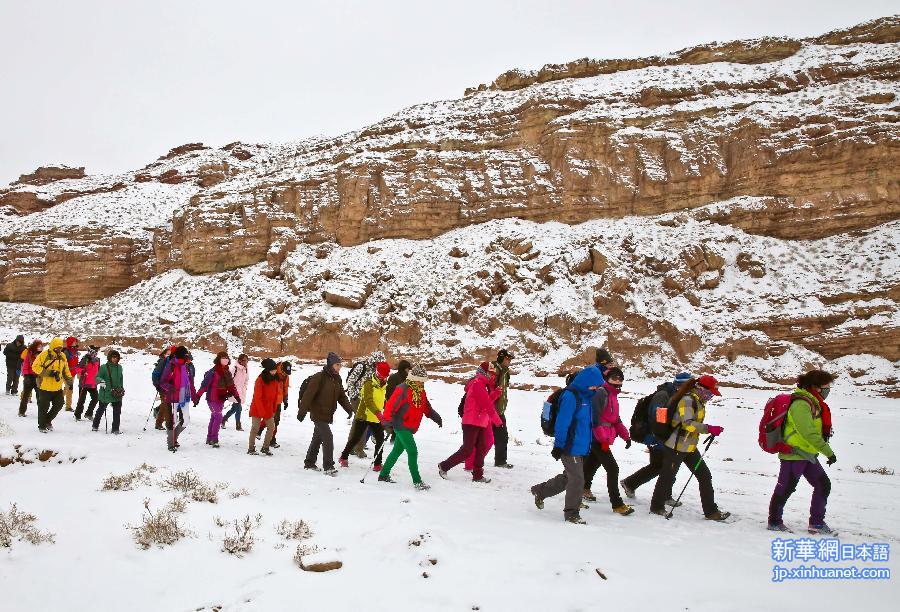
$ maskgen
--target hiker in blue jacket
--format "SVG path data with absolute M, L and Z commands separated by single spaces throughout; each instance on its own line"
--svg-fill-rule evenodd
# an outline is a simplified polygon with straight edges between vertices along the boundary
M 535 504 L 541 510 L 544 505 L 544 499 L 557 495 L 565 490 L 564 517 L 566 521 L 577 524 L 586 523 L 580 516 L 580 510 L 584 484 L 584 458 L 589 452 L 591 443 L 592 399 L 595 393 L 605 382 L 599 366 L 593 365 L 579 372 L 565 390 L 559 400 L 559 408 L 554 427 L 554 447 L 551 454 L 555 459 L 563 461 L 564 472 L 531 488 Z

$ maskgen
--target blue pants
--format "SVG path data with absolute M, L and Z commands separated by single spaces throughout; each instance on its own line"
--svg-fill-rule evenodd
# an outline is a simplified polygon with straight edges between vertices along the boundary
M 230 410 L 223 417 L 222 421 L 223 425 L 228 419 L 232 415 L 234 415 L 237 424 L 240 425 L 241 422 L 240 419 L 242 408 L 241 404 L 237 402 L 234 402 Z

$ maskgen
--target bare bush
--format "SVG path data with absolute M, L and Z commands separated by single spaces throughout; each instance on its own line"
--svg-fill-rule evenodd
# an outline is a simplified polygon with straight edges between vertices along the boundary
M 234 533 L 229 535 L 227 532 L 223 540 L 222 550 L 241 558 L 253 548 L 255 541 L 253 530 L 261 525 L 262 515 L 258 514 L 251 519 L 250 515 L 246 515 L 244 519 L 233 521 Z
M 173 544 L 182 538 L 192 535 L 191 531 L 179 523 L 177 515 L 186 509 L 185 500 L 177 501 L 181 498 L 176 498 L 161 511 L 154 514 L 150 507 L 150 499 L 144 499 L 144 507 L 147 513 L 142 516 L 142 524 L 138 526 L 128 526 L 133 532 L 133 536 L 137 545 L 144 549 L 148 549 L 153 545 L 163 546 Z
M 299 567 L 303 568 L 303 557 L 311 555 L 319 552 L 318 546 L 311 544 L 299 544 L 294 554 L 293 559 L 294 563 Z
M 859 465 L 855 466 L 855 471 L 859 473 L 869 473 L 890 476 L 894 475 L 894 470 L 885 466 L 874 468 L 867 469 Z
M 0 547 L 11 548 L 12 542 L 16 539 L 36 545 L 43 543 L 55 543 L 55 536 L 52 532 L 38 530 L 34 525 L 37 520 L 35 516 L 18 510 L 17 505 L 13 503 L 8 512 L 0 512 Z
M 221 483 L 215 485 L 211 485 L 203 481 L 197 473 L 190 469 L 185 470 L 173 473 L 163 479 L 160 483 L 161 488 L 165 491 L 177 491 L 182 493 L 193 501 L 214 503 L 218 503 L 218 490 L 228 487 Z
M 294 521 L 283 520 L 280 524 L 276 526 L 276 533 L 287 540 L 305 540 L 311 538 L 314 534 L 308 523 L 302 520 Z
M 241 488 L 236 490 L 229 492 L 229 497 L 232 499 L 236 499 L 240 497 L 249 495 L 249 490 L 245 488 Z
M 106 491 L 129 491 L 140 485 L 148 485 L 151 483 L 149 475 L 157 471 L 156 467 L 143 463 L 138 467 L 131 471 L 121 475 L 109 475 L 103 481 L 101 490 Z

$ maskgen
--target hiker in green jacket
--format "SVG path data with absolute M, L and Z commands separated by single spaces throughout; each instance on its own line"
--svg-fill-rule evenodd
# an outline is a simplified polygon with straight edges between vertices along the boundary
M 497 360 L 493 363 L 496 373 L 494 386 L 502 392 L 494 405 L 502 421 L 501 425 L 493 425 L 495 459 L 495 467 L 510 469 L 514 466 L 507 462 L 507 451 L 509 438 L 505 413 L 508 403 L 508 390 L 510 379 L 509 368 L 514 356 L 505 349 L 498 351 Z
M 111 433 L 120 435 L 120 416 L 124 391 L 123 372 L 118 351 L 111 350 L 108 354 L 106 363 L 99 367 L 96 378 L 99 406 L 95 411 L 92 426 L 93 431 L 98 431 L 100 421 L 108 405 L 112 404 L 113 418 Z
M 832 530 L 824 521 L 827 502 L 831 487 L 831 482 L 818 460 L 819 453 L 827 457 L 827 466 L 836 463 L 836 456 L 826 439 L 830 434 L 831 426 L 830 410 L 825 401 L 829 394 L 834 375 L 821 370 L 813 370 L 799 377 L 797 387 L 792 393 L 792 398 L 784 424 L 784 442 L 792 447 L 792 452 L 779 454 L 781 465 L 778 480 L 770 502 L 768 522 L 768 529 L 775 531 L 790 531 L 782 521 L 784 507 L 794 491 L 801 477 L 805 478 L 813 488 L 808 531 L 812 534 L 833 534 Z

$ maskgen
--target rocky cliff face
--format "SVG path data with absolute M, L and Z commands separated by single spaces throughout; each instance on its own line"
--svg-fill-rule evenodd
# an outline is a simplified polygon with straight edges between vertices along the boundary
M 262 349 L 314 355 L 333 345 L 352 355 L 386 343 L 414 351 L 459 357 L 444 345 L 462 330 L 475 330 L 485 338 L 509 328 L 542 368 L 550 370 L 578 356 L 581 344 L 604 340 L 651 369 L 676 362 L 735 363 L 743 358 L 768 359 L 802 350 L 831 359 L 862 352 L 898 361 L 895 270 L 878 280 L 867 270 L 794 294 L 803 274 L 826 276 L 814 263 L 834 242 L 846 257 L 863 236 L 894 242 L 900 210 L 900 17 L 891 17 L 806 40 L 775 38 L 700 46 L 664 56 L 634 60 L 581 60 L 532 72 L 511 71 L 460 99 L 411 107 L 355 133 L 279 146 L 232 144 L 217 150 L 196 143 L 178 147 L 143 169 L 117 176 L 79 176 L 67 169 L 41 170 L 0 192 L 0 300 L 60 306 L 86 305 L 135 285 L 148 287 L 177 270 L 245 281 L 247 269 L 278 296 L 253 324 L 194 319 L 193 311 L 159 332 L 220 340 L 233 334 Z M 537 246 L 542 230 L 496 239 L 483 267 L 469 267 L 478 248 L 460 241 L 429 263 L 454 272 L 452 287 L 423 289 L 424 310 L 413 317 L 401 303 L 388 308 L 380 292 L 405 292 L 416 279 L 361 264 L 359 270 L 344 271 L 335 257 L 365 254 L 377 260 L 383 241 L 421 240 L 391 255 L 403 263 L 450 233 L 476 227 L 499 232 L 492 221 L 515 218 L 540 224 L 622 220 L 602 228 L 625 241 L 616 245 L 575 225 L 567 246 Z M 497 307 L 509 294 L 540 295 L 552 304 L 561 281 L 581 310 L 558 314 Z M 684 299 L 694 311 L 682 321 L 640 313 L 649 303 L 658 308 Z M 767 289 L 746 294 L 749 305 L 735 305 L 730 275 Z M 642 253 L 640 240 L 678 239 L 669 251 Z M 688 330 L 686 323 L 697 316 L 716 320 L 730 332 L 713 334 L 707 324 Z M 766 260 L 764 244 L 791 254 L 792 266 Z M 748 248 L 722 255 L 717 235 L 728 236 Z M 720 292 L 715 317 L 703 298 L 707 291 Z M 625 330 L 618 338 L 602 331 L 613 324 Z M 105 335 L 150 333 L 130 330 L 105 329 Z M 702 240 L 680 231 L 687 226 L 704 235 Z M 390 321 L 382 334 L 374 315 Z M 459 349 L 482 350 L 460 340 Z

